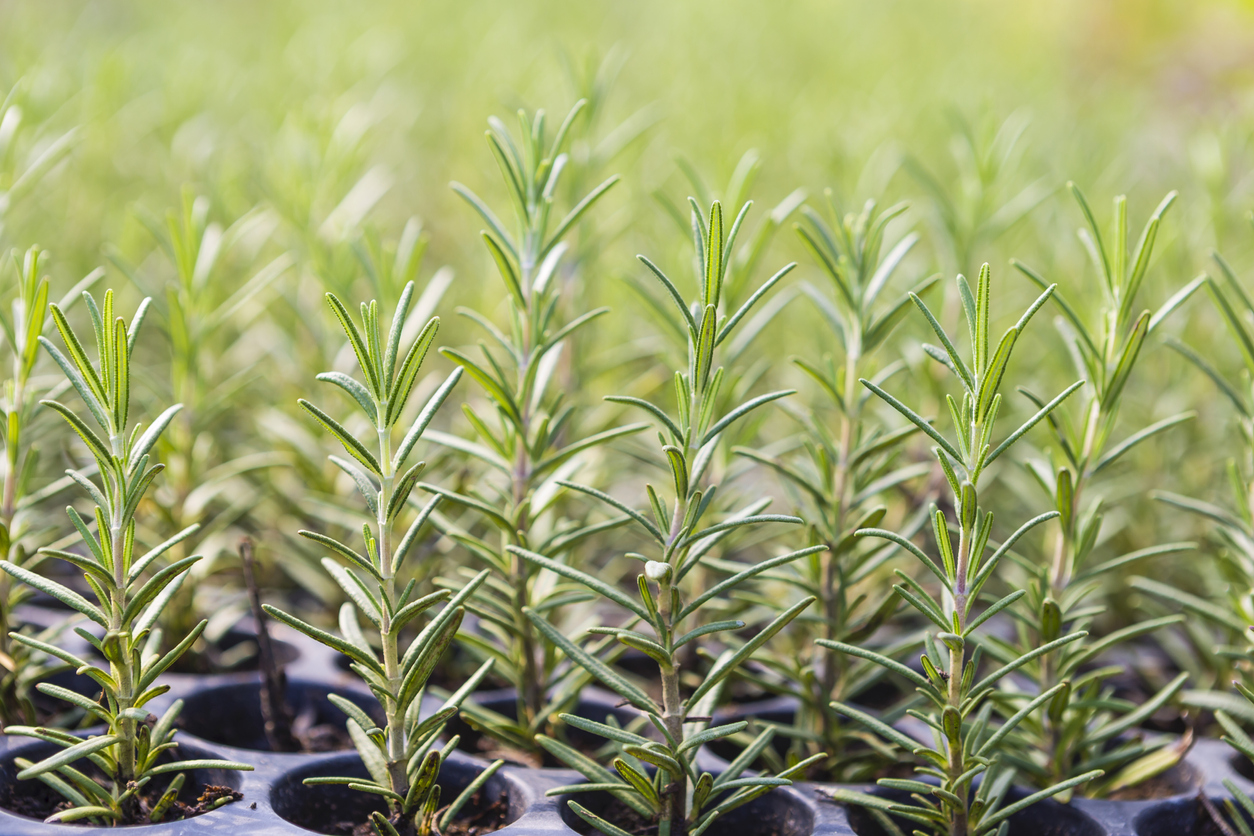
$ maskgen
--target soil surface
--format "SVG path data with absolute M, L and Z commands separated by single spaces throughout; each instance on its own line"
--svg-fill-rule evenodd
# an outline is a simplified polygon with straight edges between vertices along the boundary
M 72 805 L 40 784 L 36 787 L 28 787 L 26 781 L 9 787 L 8 795 L 2 806 L 14 813 L 36 819 L 42 820 L 55 813 L 70 809 Z M 198 798 L 190 804 L 177 800 L 172 804 L 162 821 L 167 822 L 191 818 L 210 811 L 223 797 L 238 801 L 244 796 L 228 786 L 206 785 Z M 153 806 L 160 800 L 160 793 L 155 792 L 140 797 L 140 810 L 137 818 L 120 822 L 124 825 L 146 825 L 151 823 L 148 818 Z M 67 823 L 65 826 L 95 826 L 88 821 Z
M 461 812 L 447 828 L 440 832 L 442 836 L 482 836 L 496 831 L 504 827 L 507 823 L 509 807 L 507 795 L 503 793 L 491 803 L 484 803 L 482 791 L 472 796 Z M 374 836 L 375 832 L 370 822 L 358 823 L 347 821 L 334 823 L 326 832 L 326 836 Z M 402 836 L 407 836 L 413 831 L 398 829 Z M 393 821 L 394 826 L 398 823 Z
M 635 836 L 652 836 L 658 833 L 659 828 L 655 821 L 642 817 L 634 810 L 616 799 L 609 802 L 601 811 L 593 811 L 602 818 Z M 724 827 L 725 820 L 719 819 L 714 822 L 705 833 L 711 836 L 744 836 L 743 822 Z M 572 811 L 569 822 L 575 831 L 586 836 L 599 836 L 599 832 Z M 764 824 L 750 828 L 751 836 L 783 836 L 784 832 L 777 826 L 771 826 Z
M 649 836 L 658 832 L 658 826 L 656 822 L 643 817 L 633 809 L 617 799 L 613 799 L 601 810 L 596 812 L 600 817 L 611 823 L 636 836 Z M 573 828 L 579 833 L 588 836 L 598 836 L 600 832 L 572 811 L 571 815 Z

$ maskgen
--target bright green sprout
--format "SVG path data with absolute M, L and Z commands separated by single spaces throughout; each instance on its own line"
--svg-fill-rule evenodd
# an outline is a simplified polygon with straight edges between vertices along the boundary
M 1080 630 L 1033 648 L 981 677 L 982 636 L 976 638 L 978 628 L 1000 612 L 1006 611 L 1027 594 L 1020 589 L 979 609 L 981 593 L 1005 555 L 1031 529 L 1059 515 L 1055 510 L 1029 519 L 987 557 L 994 515 L 979 506 L 979 485 L 986 468 L 1079 388 L 1079 382 L 1064 390 L 1006 438 L 995 443 L 993 428 L 1001 403 L 1000 389 L 1019 335 L 1056 289 L 1050 285 L 995 344 L 990 337 L 991 280 L 988 265 L 983 265 L 974 294 L 963 275 L 956 280 L 968 326 L 971 351 L 969 363 L 919 296 L 911 296 L 943 346 L 924 345 L 928 354 L 949 369 L 962 388 L 961 401 L 946 395 L 954 432 L 952 439 L 875 383 L 863 379 L 863 384 L 938 444 L 933 450 L 952 493 L 953 518 L 932 507 L 933 534 L 940 557 L 939 565 L 906 537 L 884 529 L 862 529 L 857 536 L 884 538 L 916 556 L 944 589 L 940 601 L 913 577 L 898 569 L 897 593 L 938 629 L 926 637 L 921 674 L 891 658 L 857 646 L 819 639 L 819 644 L 877 663 L 914 684 L 925 701 L 925 709 L 908 712 L 932 728 L 933 745 L 923 745 L 892 726 L 852 706 L 836 701 L 834 708 L 915 756 L 919 776 L 937 781 L 880 778 L 879 785 L 910 800 L 840 789 L 831 794 L 838 801 L 864 806 L 891 832 L 901 832 L 888 817 L 918 825 L 934 836 L 974 836 L 999 832 L 1011 815 L 1028 806 L 1103 775 L 1100 769 L 1076 776 L 1011 803 L 1005 801 L 1016 771 L 1004 764 L 1004 740 L 1025 719 L 1055 697 L 1061 686 L 1037 694 L 1019 711 L 998 725 L 992 722 L 994 687 L 1005 677 L 1043 655 L 1084 638 Z
M 526 610 L 538 630 L 585 670 L 646 715 L 656 735 L 563 714 L 564 722 L 611 740 L 614 752 L 607 767 L 553 738 L 538 738 L 548 752 L 585 775 L 589 783 L 556 788 L 549 795 L 605 790 L 643 818 L 657 822 L 659 836 L 700 836 L 722 815 L 786 784 L 824 756 L 817 755 L 775 775 L 751 775 L 745 770 L 771 742 L 775 730 L 767 728 L 717 777 L 695 767 L 701 745 L 745 732 L 746 721 L 713 725 L 711 718 L 726 683 L 750 657 L 815 601 L 809 596 L 782 610 L 743 643 L 734 643 L 734 633 L 747 625 L 742 620 L 710 619 L 721 598 L 755 576 L 826 549 L 820 545 L 787 553 L 751 566 L 705 589 L 694 584 L 694 570 L 731 531 L 773 523 L 798 524 L 800 518 L 757 513 L 764 507 L 757 502 L 716 523 L 706 522 L 716 490 L 709 467 L 724 433 L 734 423 L 764 405 L 793 393 L 788 390 L 759 395 L 722 412 L 717 405 L 726 371 L 718 362 L 718 348 L 764 293 L 795 265 L 785 266 L 731 316 L 722 312 L 720 304 L 729 253 L 751 205 L 747 203 L 726 232 L 721 204 L 714 202 L 707 218 L 694 211 L 693 227 L 698 249 L 698 298 L 686 304 L 675 284 L 652 261 L 640 258 L 672 298 L 678 319 L 688 334 L 688 369 L 674 372 L 676 405 L 673 412 L 640 398 L 610 398 L 643 408 L 658 423 L 660 453 L 672 477 L 670 503 L 651 485 L 646 486 L 652 517 L 600 491 L 574 483 L 563 484 L 598 499 L 634 520 L 647 535 L 654 556 L 628 555 L 645 563 L 637 579 L 638 599 L 588 573 L 533 552 L 511 547 L 513 554 L 577 582 L 631 613 L 633 627 L 594 627 L 590 632 L 610 637 L 650 658 L 657 666 L 658 701 L 551 625 L 538 611 Z M 723 633 L 733 642 L 685 695 L 685 646 L 699 638 Z M 605 836 L 625 836 L 626 831 L 572 798 L 568 807 Z
M 1134 250 L 1130 246 L 1125 197 L 1114 199 L 1113 235 L 1103 236 L 1081 191 L 1073 184 L 1068 184 L 1088 225 L 1079 234 L 1101 279 L 1103 305 L 1096 309 L 1096 327 L 1087 327 L 1078 307 L 1056 289 L 1050 299 L 1062 312 L 1058 325 L 1079 374 L 1089 382 L 1065 407 L 1049 414 L 1048 427 L 1058 452 L 1055 461 L 1029 460 L 1027 467 L 1060 515 L 1052 556 L 1024 566 L 1029 574 L 1026 603 L 1033 617 L 1022 620 L 1013 642 L 990 637 L 985 650 L 1004 663 L 1065 633 L 1088 629 L 1106 606 L 1092 597 L 1102 578 L 1141 560 L 1193 550 L 1192 542 L 1176 542 L 1140 549 L 1096 563 L 1092 558 L 1100 550 L 1099 537 L 1112 534 L 1098 477 L 1109 473 L 1131 449 L 1195 417 L 1192 411 L 1174 415 L 1135 430 L 1119 443 L 1110 443 L 1127 386 L 1149 335 L 1204 282 L 1200 277 L 1179 290 L 1156 312 L 1136 310 L 1137 298 L 1145 280 L 1164 214 L 1177 196 L 1169 192 L 1148 220 Z M 1084 786 L 1081 791 L 1096 797 L 1140 783 L 1175 765 L 1184 755 L 1192 739 L 1147 738 L 1135 732 L 1141 723 L 1178 695 L 1189 676 L 1181 672 L 1139 705 L 1116 699 L 1110 677 L 1123 669 L 1117 665 L 1093 667 L 1092 662 L 1114 646 L 1184 620 L 1174 615 L 1134 623 L 1097 639 L 1080 641 L 1041 657 L 1022 671 L 1036 686 L 1026 693 L 1011 688 L 1008 680 L 998 696 L 1003 714 L 1013 716 L 1035 693 L 1060 688 L 1045 712 L 1025 719 L 1009 740 L 1010 760 L 1029 784 L 1044 787 L 1100 768 L 1109 773 L 1107 779 Z M 1040 288 L 1047 286 L 1038 273 L 1016 261 L 1015 266 Z M 1022 387 L 1020 391 L 1039 409 L 1043 400 Z
M 98 485 L 83 471 L 67 471 L 96 504 L 94 520 L 86 520 L 71 506 L 66 510 L 84 545 L 86 554 L 50 549 L 40 550 L 80 568 L 96 599 L 95 604 L 64 585 L 8 561 L 0 562 L 1 569 L 85 616 L 100 629 L 96 632 L 78 627 L 74 631 L 108 662 L 108 670 L 56 646 L 13 632 L 11 638 L 69 664 L 99 684 L 104 699 L 99 702 L 48 682 L 37 685 L 39 691 L 77 706 L 106 726 L 104 733 L 83 738 L 47 727 L 9 726 L 6 733 L 34 737 L 56 744 L 62 750 L 37 763 L 22 762 L 18 780 L 38 778 L 62 795 L 71 805 L 49 819 L 114 825 L 161 821 L 170 812 L 185 772 L 194 769 L 251 770 L 246 764 L 215 760 L 171 760 L 166 752 L 176 752 L 175 723 L 183 703 L 177 699 L 154 724 L 144 706 L 170 689 L 158 679 L 201 635 L 207 622 L 201 621 L 170 650 L 162 654 L 158 620 L 180 583 L 200 556 L 185 557 L 150 572 L 164 553 L 197 530 L 190 526 L 142 555 L 136 555 L 136 509 L 164 466 L 153 461 L 150 452 L 181 406 L 168 407 L 145 431 L 130 426 L 131 353 L 150 300 L 142 302 L 130 326 L 114 312 L 114 294 L 109 290 L 99 308 L 90 293 L 82 292 L 94 329 L 99 362 L 94 366 L 59 306 L 49 308 L 69 354 L 68 358 L 42 335 L 38 339 L 62 369 L 103 435 L 59 401 L 40 401 L 69 422 L 94 459 Z M 178 773 L 157 801 L 145 797 L 144 790 L 158 776 Z M 106 777 L 99 782 L 73 765 L 86 757 Z M 229 803 L 236 796 L 223 796 L 215 804 Z
M 430 499 L 401 535 L 400 519 L 409 506 L 425 462 L 405 466 L 424 431 L 463 374 L 456 369 L 432 395 L 394 448 L 394 435 L 416 383 L 421 364 L 438 331 L 439 318 L 429 320 L 407 350 L 402 352 L 402 336 L 414 290 L 412 281 L 403 289 L 389 332 L 383 333 L 377 302 L 361 305 L 361 329 L 341 301 L 331 292 L 325 296 L 349 341 L 363 375 L 361 380 L 336 371 L 319 374 L 318 379 L 341 388 L 366 416 L 373 432 L 362 441 L 329 414 L 303 398 L 300 403 L 345 449 L 350 458 L 331 456 L 331 461 L 353 479 L 373 518 L 363 527 L 364 553 L 327 535 L 305 530 L 299 533 L 333 552 L 339 560 L 324 556 L 321 564 L 349 598 L 339 612 L 340 637 L 266 604 L 267 613 L 342 653 L 377 698 L 385 720 L 382 727 L 354 702 L 334 694 L 329 699 L 347 715 L 349 733 L 371 777 L 307 777 L 305 784 L 342 784 L 387 798 L 388 816 L 376 812 L 370 817 L 377 836 L 426 836 L 440 831 L 503 763 L 499 760 L 485 770 L 447 809 L 441 810 L 438 776 L 444 759 L 457 743 L 457 737 L 437 747 L 446 722 L 487 674 L 492 664 L 489 660 L 429 717 L 420 716 L 426 683 L 461 625 L 465 602 L 489 574 L 484 570 L 455 595 L 445 589 L 420 597 L 415 595 L 416 577 L 401 587 L 397 577 L 441 497 Z M 401 631 L 437 604 L 445 604 L 406 647 L 402 645 Z M 369 638 L 360 626 L 363 615 L 375 631 Z

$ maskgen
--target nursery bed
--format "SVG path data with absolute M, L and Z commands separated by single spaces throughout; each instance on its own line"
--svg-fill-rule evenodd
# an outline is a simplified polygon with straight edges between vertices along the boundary
M 357 755 L 350 751 L 304 754 L 275 753 L 221 743 L 182 731 L 177 740 L 199 753 L 249 763 L 255 770 L 231 776 L 234 787 L 244 794 L 241 801 L 194 818 L 143 827 L 145 834 L 249 834 L 253 836 L 291 836 L 334 831 L 335 824 L 369 810 L 369 797 L 335 787 L 305 787 L 300 779 L 317 774 L 348 774 L 361 767 Z M 1211 836 L 1214 831 L 1197 796 L 1200 791 L 1217 803 L 1228 795 L 1223 780 L 1254 792 L 1254 784 L 1238 770 L 1233 751 L 1219 740 L 1201 740 L 1190 750 L 1185 763 L 1196 779 L 1197 790 L 1148 801 L 1102 801 L 1080 798 L 1065 806 L 1048 800 L 1031 807 L 1011 819 L 1010 836 Z M 709 836 L 877 836 L 881 832 L 863 813 L 828 800 L 830 785 L 801 782 L 773 792 L 717 821 Z M 488 783 L 481 796 L 505 824 L 497 830 L 462 830 L 468 836 L 497 831 L 515 836 L 553 836 L 586 832 L 566 809 L 563 797 L 545 797 L 546 790 L 583 780 L 572 770 L 505 766 Z M 252 672 L 215 675 L 172 675 L 170 692 L 159 699 L 155 711 L 180 698 L 188 705 L 214 705 L 218 733 L 207 737 L 253 738 L 255 746 L 264 746 L 264 737 L 256 735 L 260 708 L 253 704 L 260 682 L 259 673 Z M 293 649 L 287 671 L 290 694 L 317 707 L 319 722 L 344 725 L 324 696 L 330 692 L 346 696 L 370 710 L 372 697 L 350 681 L 335 663 L 336 652 L 280 626 L 274 630 Z M 0 832 L 7 836 L 50 836 L 57 833 L 110 834 L 114 829 L 45 824 L 0 808 Z M 457 750 L 447 759 L 440 781 L 447 801 L 487 766 L 488 760 Z M 13 757 L 44 744 L 26 738 L 0 735 L 0 780 L 11 786 Z M 612 710 L 615 704 L 609 695 L 593 687 L 584 701 L 590 708 Z M 724 762 L 707 752 L 701 755 L 702 767 L 716 772 Z M 505 705 L 502 694 L 489 692 L 490 703 Z M 318 820 L 328 826 L 324 832 L 309 827 Z M 879 792 L 874 786 L 856 785 L 862 791 Z M 480 808 L 473 808 L 463 818 L 475 818 Z

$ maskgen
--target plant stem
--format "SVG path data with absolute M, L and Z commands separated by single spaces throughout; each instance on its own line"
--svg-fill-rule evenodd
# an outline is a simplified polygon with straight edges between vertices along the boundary
M 12 560 L 14 535 L 13 522 L 16 513 L 17 487 L 19 473 L 21 432 L 25 412 L 24 405 L 27 371 L 23 366 L 20 354 L 14 353 L 14 375 L 9 422 L 13 432 L 6 431 L 6 468 L 3 487 L 3 498 L 0 504 L 0 521 L 8 534 L 9 545 L 3 556 L 6 560 Z M 9 633 L 16 625 L 12 624 L 10 611 L 11 579 L 7 573 L 0 573 L 0 631 L 0 652 L 9 657 L 12 651 Z M 16 709 L 16 694 L 12 694 L 15 703 L 12 707 Z M 6 693 L 5 700 L 10 699 L 10 695 Z
M 852 384 L 858 379 L 861 340 L 858 330 L 854 327 L 846 356 L 843 392 L 844 406 L 838 459 L 834 468 L 834 507 L 831 534 L 836 540 L 843 535 L 850 504 L 850 451 L 860 422 L 859 401 Z M 820 578 L 819 593 L 826 623 L 825 631 L 826 639 L 840 641 L 844 633 L 844 610 L 842 605 L 845 591 L 842 575 L 838 570 L 838 555 L 834 554 L 836 542 L 829 542 L 827 550 L 820 554 Z M 818 679 L 818 691 L 815 695 L 815 704 L 820 707 L 823 739 L 830 742 L 835 739 L 838 716 L 829 706 L 839 681 L 845 655 L 816 644 L 819 657 L 816 662 L 821 673 Z M 838 758 L 841 752 L 832 752 Z
M 113 475 L 115 500 L 110 513 L 110 546 L 113 565 L 113 583 L 109 630 L 105 638 L 106 647 L 115 658 L 110 659 L 111 674 L 117 683 L 117 711 L 120 716 L 135 705 L 135 673 L 132 669 L 133 657 L 129 644 L 135 639 L 127 631 L 122 619 L 127 603 L 127 568 L 124 564 L 125 534 L 122 525 L 124 510 L 122 503 L 125 474 L 121 453 L 123 441 L 121 435 L 115 434 L 111 437 L 116 471 Z M 135 719 L 123 716 L 120 721 L 116 776 L 113 790 L 115 797 L 136 780 L 138 771 L 136 744 L 137 726 Z M 123 821 L 133 822 L 138 820 L 139 810 L 138 793 L 122 804 Z
M 382 579 L 379 629 L 385 673 L 388 683 L 388 690 L 393 694 L 399 694 L 401 683 L 400 657 L 397 632 L 392 630 L 392 614 L 396 608 L 396 584 L 391 547 L 391 529 L 388 514 L 394 479 L 392 464 L 390 430 L 382 421 L 388 406 L 386 401 L 378 405 L 380 420 L 377 429 L 380 453 L 379 460 L 382 473 L 377 505 L 377 546 Z M 383 701 L 387 725 L 387 765 L 392 791 L 403 798 L 408 797 L 409 785 L 407 770 L 407 745 L 404 718 L 395 699 L 390 697 Z M 390 799 L 389 806 L 394 814 L 400 811 L 400 802 Z
M 255 579 L 253 545 L 250 538 L 245 537 L 240 541 L 239 550 L 242 569 L 252 612 L 256 622 L 259 663 L 261 678 L 259 695 L 265 734 L 272 751 L 279 752 L 298 752 L 302 747 L 293 734 L 291 710 L 286 700 L 286 679 L 284 670 L 275 657 L 267 623 L 267 616 L 261 605 L 260 590 Z
M 520 413 L 517 442 L 518 446 L 511 478 L 516 531 L 526 532 L 530 525 L 524 505 L 530 488 L 534 466 L 529 442 L 532 415 L 530 386 L 535 330 L 531 291 L 532 277 L 535 268 L 537 235 L 529 229 L 525 235 L 519 263 L 521 285 L 525 306 L 521 313 L 521 362 L 518 368 L 518 401 Z M 517 698 L 518 719 L 520 724 L 529 727 L 544 709 L 546 687 L 538 658 L 540 651 L 530 619 L 523 612 L 528 603 L 529 566 L 525 559 L 511 553 L 506 555 L 511 568 L 512 606 L 518 641 L 518 651 L 522 664 L 522 676 Z M 511 533 L 508 539 L 514 545 L 525 546 L 516 533 Z
M 678 744 L 683 741 L 684 709 L 680 689 L 680 666 L 673 652 L 668 664 L 659 665 L 662 685 L 663 709 L 662 719 L 671 738 Z M 659 836 L 664 836 L 669 830 L 669 836 L 686 836 L 686 803 L 687 795 L 686 776 L 681 772 L 676 775 L 669 775 L 670 781 L 662 791 L 661 799 L 662 803 L 659 822 Z M 660 637 L 668 649 L 673 641 L 673 597 L 670 576 L 659 582 L 659 611 L 666 635 Z

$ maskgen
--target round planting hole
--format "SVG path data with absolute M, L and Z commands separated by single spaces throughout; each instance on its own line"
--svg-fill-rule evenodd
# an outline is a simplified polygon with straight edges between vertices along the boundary
M 217 744 L 260 751 L 271 751 L 262 713 L 260 683 L 252 682 L 225 685 L 198 690 L 184 699 L 184 706 L 179 719 L 180 728 L 197 737 Z M 339 751 L 354 748 L 346 729 L 346 715 L 327 698 L 333 693 L 348 699 L 359 706 L 382 726 L 385 721 L 377 701 L 369 694 L 345 691 L 302 680 L 288 680 L 286 700 L 293 717 L 293 732 L 307 752 Z
M 705 832 L 708 836 L 809 836 L 815 827 L 812 810 L 794 793 L 782 790 L 775 790 L 718 818 Z M 593 813 L 630 832 L 657 833 L 656 825 L 639 819 L 636 813 L 606 793 L 594 792 L 562 796 L 559 800 L 560 811 L 565 823 L 579 833 L 588 836 L 598 836 L 598 832 L 568 807 L 567 800 L 573 800 Z
M 1244 755 L 1234 751 L 1229 758 L 1229 764 L 1237 773 L 1248 780 L 1254 781 L 1254 764 Z
M 1137 836 L 1218 836 L 1223 832 L 1215 824 L 1210 811 L 1198 797 L 1160 802 L 1136 816 L 1133 822 L 1134 830 Z M 1227 820 L 1230 831 L 1237 832 L 1228 818 L 1222 799 L 1213 798 L 1209 800 L 1213 809 Z M 1248 825 L 1253 822 L 1247 815 L 1243 821 Z
M 331 836 L 356 836 L 373 832 L 366 823 L 372 811 L 386 812 L 386 802 L 379 796 L 354 790 L 342 785 L 304 785 L 304 779 L 314 777 L 355 777 L 369 779 L 368 771 L 356 754 L 336 756 L 286 773 L 275 782 L 270 791 L 270 802 L 274 812 L 291 823 L 315 833 Z M 505 827 L 521 815 L 525 806 L 524 800 L 515 794 L 506 778 L 499 772 L 490 778 L 479 794 L 464 807 L 456 820 L 444 832 L 445 836 L 479 836 Z M 482 771 L 483 766 L 463 758 L 451 758 L 445 761 L 439 776 L 442 803 L 446 804 L 456 798 Z
M 22 758 L 36 763 L 62 750 L 62 748 L 43 741 L 16 745 L 0 758 L 0 806 L 12 813 L 32 819 L 41 820 L 52 814 L 64 800 L 62 796 L 38 779 L 18 780 L 16 760 Z M 178 800 L 192 806 L 208 788 L 224 788 L 238 792 L 242 782 L 240 773 L 233 770 L 209 769 L 189 770 Z M 212 759 L 223 759 L 220 754 L 191 744 L 181 743 L 174 752 L 176 757 L 162 757 L 160 761 Z M 155 776 L 149 784 L 144 797 L 152 802 L 159 798 L 176 774 L 172 773 Z M 94 768 L 83 758 L 74 763 L 74 767 L 95 777 Z M 178 815 L 169 815 L 166 820 L 177 819 Z
M 1105 832 L 1101 826 L 1079 810 L 1052 800 L 1045 800 L 1032 805 L 1011 817 L 1009 821 L 1009 836 L 1102 836 Z M 886 836 L 885 832 L 864 808 L 847 805 L 849 822 L 857 836 Z M 908 793 L 896 792 L 873 788 L 871 794 L 907 804 L 910 800 Z M 1010 804 L 1026 795 L 1026 791 L 1016 788 L 1008 792 L 1005 804 Z M 903 832 L 910 833 L 915 826 L 906 820 L 893 817 L 894 821 Z
M 249 630 L 233 628 L 211 643 L 203 639 L 193 646 L 193 651 L 177 661 L 171 670 L 176 673 L 197 674 L 257 671 L 259 664 L 259 653 L 256 634 Z M 273 638 L 271 642 L 277 665 L 292 665 L 300 656 L 300 650 L 291 643 Z

